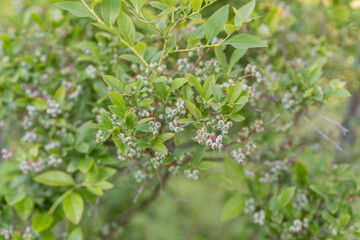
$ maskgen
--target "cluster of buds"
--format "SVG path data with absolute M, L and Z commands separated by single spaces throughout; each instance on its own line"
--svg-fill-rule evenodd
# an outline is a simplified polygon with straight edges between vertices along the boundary
M 198 179 L 199 171 L 196 169 L 188 169 L 184 171 L 184 173 L 186 177 L 186 178 L 196 181 Z
M 244 212 L 247 213 L 251 213 L 255 211 L 255 200 L 252 198 L 250 198 L 246 200 L 245 203 L 245 207 Z
M 13 152 L 11 150 L 7 149 L 2 149 L 1 152 L 2 158 L 3 160 L 7 160 L 11 158 L 13 156 Z
M 200 61 L 199 64 L 199 68 L 198 66 L 195 70 L 195 75 L 200 78 L 205 80 L 206 79 L 212 74 L 217 74 L 221 72 L 221 69 L 219 61 L 215 59 L 211 59 L 209 60 L 204 62 Z
M 294 233 L 296 232 L 300 232 L 302 229 L 302 221 L 298 219 L 297 219 L 293 222 L 292 226 L 290 226 L 289 230 Z
M 161 72 L 165 71 L 166 67 L 167 66 L 163 64 L 159 66 L 157 62 L 152 62 L 154 63 L 150 63 L 149 67 L 152 69 L 156 70 L 161 73 Z
M 287 164 L 286 166 L 287 161 L 286 159 L 284 160 L 266 161 L 263 163 L 270 168 L 270 173 L 274 178 L 279 175 L 281 171 L 286 171 L 287 169 Z
M 259 179 L 259 182 L 263 183 L 267 183 L 268 182 L 270 178 L 270 174 L 268 172 L 264 172 Z
M 245 160 L 246 157 L 244 153 L 243 152 L 242 148 L 240 148 L 236 150 L 233 150 L 231 153 L 233 159 L 239 164 L 243 164 Z
M 63 159 L 54 155 L 50 155 L 47 159 L 47 165 L 51 167 L 56 167 L 62 163 L 63 161 Z
M 251 124 L 250 128 L 253 129 L 255 129 L 256 132 L 259 133 L 264 131 L 264 123 L 262 119 L 257 119 L 252 123 Z
M 35 161 L 22 161 L 19 167 L 20 171 L 24 174 L 28 174 L 31 171 L 35 172 L 39 172 L 43 170 L 45 168 L 44 163 L 42 159 L 39 159 Z
M 244 172 L 245 176 L 247 176 L 249 178 L 253 178 L 254 176 L 255 175 L 253 170 L 249 169 L 245 169 Z
M 309 219 L 305 218 L 304 217 L 303 221 L 302 221 L 298 219 L 294 220 L 293 225 L 292 223 L 292 227 L 291 225 L 289 229 L 291 233 L 297 233 L 301 231 L 303 227 L 307 228 L 309 225 Z
M 188 58 L 179 58 L 177 61 L 177 71 L 180 73 L 184 73 L 189 72 L 194 68 L 194 64 L 190 62 L 190 64 Z M 191 53 L 190 55 L 192 55 Z
M 285 93 L 283 98 L 281 99 L 281 103 L 283 104 L 285 109 L 290 110 L 290 112 L 295 113 L 299 111 L 300 109 L 300 105 L 303 100 L 306 96 L 301 94 L 297 94 L 298 89 L 297 88 L 296 86 L 292 88 L 291 87 L 290 92 Z
M 219 136 L 215 137 L 215 134 L 211 134 L 207 132 L 207 131 L 204 127 L 198 130 L 197 131 L 197 136 L 195 137 L 195 141 L 201 145 L 206 145 L 207 147 L 211 147 L 212 150 L 223 150 L 224 147 L 222 143 L 223 139 L 222 135 L 217 135 Z
M 297 194 L 295 199 L 295 203 L 294 201 L 293 206 L 294 208 L 299 210 L 304 209 L 307 207 L 308 203 L 308 199 L 306 195 L 307 194 Z
M 154 157 L 150 159 L 150 161 L 152 164 L 154 169 L 157 169 L 162 163 L 165 158 L 165 155 L 155 152 L 155 156 Z
M 263 81 L 262 74 L 258 71 L 258 67 L 256 65 L 249 63 L 251 64 L 248 64 L 245 68 L 245 74 L 249 74 L 249 73 L 253 75 L 257 80 L 258 83 L 262 83 Z
M 34 142 L 36 141 L 38 137 L 36 133 L 33 131 L 27 131 L 23 137 L 22 139 L 27 142 L 32 143 L 30 142 Z
M 173 175 L 177 175 L 177 174 L 179 171 L 181 167 L 175 163 L 174 163 L 172 164 L 171 164 L 169 168 L 169 173 L 170 171 Z
M 206 126 L 209 127 L 210 127 L 214 130 L 221 131 L 221 134 L 224 135 L 228 135 L 228 131 L 233 125 L 234 124 L 230 121 L 224 122 L 226 121 L 215 119 L 214 119 L 211 121 L 206 122 Z
M 1 229 L 0 232 L 0 236 L 2 236 L 4 240 L 7 240 L 11 238 L 12 232 L 11 230 L 3 229 Z
M 58 103 L 53 100 L 48 100 L 48 108 L 46 109 L 46 113 L 52 116 L 52 117 L 56 117 L 58 115 L 62 113 L 62 111 L 60 107 L 61 107 L 59 103 Z
M 56 149 L 59 145 L 58 143 L 52 142 L 50 144 L 49 142 L 46 146 L 45 144 L 44 148 L 47 152 L 48 151 L 52 149 Z
M 255 95 L 254 89 L 250 86 L 249 86 L 245 83 L 243 83 L 243 90 L 247 90 L 249 92 L 249 96 L 254 97 Z
M 23 237 L 21 238 L 27 239 L 31 239 L 33 237 L 32 230 L 30 226 L 27 226 L 24 231 L 23 231 L 21 235 Z
M 228 82 L 225 82 L 221 84 L 219 84 L 219 87 L 227 89 L 229 86 L 235 86 L 236 85 L 233 79 L 229 79 Z
M 169 129 L 170 131 L 174 131 L 175 133 L 182 132 L 184 131 L 184 127 L 179 125 L 177 119 L 172 120 L 174 121 L 169 122 Z
M 254 213 L 253 216 L 253 220 L 255 224 L 264 225 L 265 221 L 265 212 L 264 210 L 260 210 L 260 211 Z
M 103 141 L 104 141 L 103 133 L 102 130 L 98 130 L 96 133 L 95 137 L 95 141 L 97 144 Z
M 249 143 L 245 144 L 244 148 L 238 148 L 237 150 L 233 150 L 231 153 L 233 159 L 239 164 L 243 164 L 246 158 L 246 156 L 250 156 L 255 150 L 257 147 L 257 145 L 256 144 L 252 142 L 247 142 Z
M 144 181 L 147 177 L 148 176 L 145 172 L 141 170 L 137 170 L 134 175 L 136 182 L 140 183 L 140 182 Z
M 85 70 L 87 76 L 92 79 L 95 79 L 97 75 L 97 70 L 95 66 L 94 68 L 94 66 L 90 64 L 90 65 L 87 66 Z
M 27 105 L 27 107 L 26 107 L 28 115 L 31 117 L 35 114 L 36 110 L 36 108 L 35 107 L 31 105 Z
M 161 123 L 157 121 L 153 120 L 155 121 L 151 121 L 147 124 L 149 125 L 148 130 L 150 132 L 155 136 L 157 136 L 159 134 L 159 130 L 161 127 Z

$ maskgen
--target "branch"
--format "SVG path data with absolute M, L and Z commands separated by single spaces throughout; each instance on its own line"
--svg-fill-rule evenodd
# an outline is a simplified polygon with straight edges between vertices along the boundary
M 317 116 L 335 125 L 341 130 L 343 135 L 346 135 L 349 130 L 343 126 L 339 123 L 321 114 L 312 112 L 309 112 L 309 114 Z
M 304 115 L 303 116 L 306 122 L 308 122 L 311 127 L 314 130 L 326 140 L 333 144 L 336 148 L 342 152 L 347 156 L 350 156 L 350 153 L 344 149 L 336 142 L 323 132 L 313 125 L 311 121 Z
M 126 223 L 130 218 L 138 212 L 148 207 L 152 201 L 153 201 L 158 197 L 161 186 L 161 185 L 165 185 L 165 184 L 168 179 L 170 175 L 170 173 L 167 169 L 166 172 L 162 177 L 160 181 L 162 182 L 160 185 L 160 183 L 155 187 L 150 195 L 138 205 L 134 207 L 124 211 L 123 213 L 119 215 L 115 221 L 119 224 L 122 225 Z

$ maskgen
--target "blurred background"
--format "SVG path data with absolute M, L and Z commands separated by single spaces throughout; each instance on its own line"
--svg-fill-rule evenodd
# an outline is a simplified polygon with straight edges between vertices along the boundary
M 328 60 L 323 70 L 326 77 L 333 79 L 339 78 L 347 83 L 346 87 L 351 92 L 352 97 L 345 100 L 330 101 L 322 111 L 326 112 L 327 116 L 341 123 L 349 129 L 349 134 L 343 136 L 338 133 L 333 132 L 333 126 L 324 126 L 345 148 L 352 152 L 352 158 L 339 157 L 344 161 L 358 166 L 360 151 L 360 49 L 360 0 L 258 0 L 253 17 L 258 17 L 242 29 L 256 35 L 270 43 L 268 49 L 261 55 L 251 52 L 249 59 L 266 69 L 265 63 L 272 63 L 272 71 L 281 71 L 286 61 L 309 61 L 316 55 L 327 56 Z M 97 216 L 93 218 L 88 218 L 83 222 L 84 230 L 90 235 L 98 235 L 97 239 L 102 239 L 101 234 L 106 235 L 107 231 L 117 231 L 126 239 L 147 239 L 151 240 L 180 239 L 251 239 L 257 228 L 253 224 L 250 232 L 248 227 L 250 216 L 243 215 L 225 223 L 220 221 L 222 207 L 228 196 L 224 187 L 217 182 L 212 182 L 211 178 L 214 173 L 210 172 L 201 175 L 199 180 L 195 183 L 186 179 L 182 176 L 172 178 L 164 189 L 164 193 L 135 213 L 129 222 L 125 226 L 120 226 L 115 223 L 107 223 L 111 216 L 122 210 L 122 204 L 134 195 L 135 189 L 125 185 L 123 179 L 119 178 L 114 189 L 106 193 L 101 205 L 106 207 L 99 208 Z M 51 6 L 52 1 L 0 0 L 0 31 L 7 29 L 10 24 L 9 19 L 14 18 L 27 9 L 47 5 Z M 305 152 L 296 157 L 312 161 L 327 158 L 333 158 L 334 154 L 338 154 L 331 144 L 325 147 L 314 144 L 314 149 Z M 243 0 L 220 1 L 204 11 L 203 16 L 209 15 L 227 2 L 237 8 L 248 2 Z M 310 134 L 316 135 L 307 125 L 298 131 L 300 137 Z M 321 118 L 316 124 L 321 124 Z

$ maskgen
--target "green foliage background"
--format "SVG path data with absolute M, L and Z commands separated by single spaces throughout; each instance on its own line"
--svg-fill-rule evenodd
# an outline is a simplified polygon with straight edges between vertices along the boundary
M 352 95 L 349 99 L 331 99 L 322 109 L 326 116 L 342 124 L 350 130 L 348 135 L 342 136 L 340 131 L 335 131 L 333 125 L 325 124 L 321 118 L 313 122 L 314 125 L 320 126 L 342 145 L 351 153 L 351 157 L 347 157 L 335 150 L 333 145 L 325 142 L 306 122 L 302 123 L 294 131 L 292 136 L 315 141 L 310 147 L 294 153 L 296 161 L 301 161 L 307 166 L 310 173 L 309 179 L 316 179 L 316 183 L 321 183 L 328 173 L 325 169 L 332 166 L 335 162 L 349 164 L 349 168 L 355 171 L 359 171 L 360 143 L 360 32 L 359 26 L 360 20 L 360 6 L 354 8 L 356 1 L 346 0 L 342 1 L 334 0 L 286 0 L 282 1 L 258 0 L 255 12 L 252 16 L 259 16 L 244 28 L 251 33 L 255 33 L 259 38 L 268 40 L 269 46 L 264 52 L 250 51 L 246 60 L 251 60 L 261 66 L 266 62 L 272 62 L 276 71 L 284 71 L 286 62 L 301 58 L 306 61 L 311 59 L 314 52 L 328 56 L 328 61 L 323 69 L 324 76 L 333 79 L 340 79 L 346 82 L 346 87 Z M 165 195 L 160 195 L 147 207 L 136 213 L 132 219 L 124 226 L 115 225 L 115 229 L 120 237 L 115 239 L 147 239 L 152 240 L 175 239 L 266 239 L 266 231 L 261 231 L 262 227 L 252 223 L 251 216 L 247 215 L 241 215 L 230 221 L 221 222 L 221 214 L 224 203 L 232 196 L 225 185 L 213 180 L 213 172 L 223 172 L 222 163 L 218 163 L 219 167 L 214 170 L 202 175 L 199 180 L 195 183 L 181 176 L 172 177 L 164 189 Z M 122 178 L 114 183 L 115 188 L 106 192 L 95 216 L 84 218 L 81 223 L 84 234 L 90 239 L 111 239 L 105 237 L 108 227 L 113 228 L 109 220 L 113 215 L 122 212 L 137 191 L 133 188 L 125 186 Z M 8 19 L 17 15 L 19 10 L 17 5 L 8 0 L 0 0 L 0 28 L 9 24 Z M 238 8 L 248 1 L 231 0 L 229 1 L 219 1 L 204 11 L 203 17 L 209 16 L 220 7 L 228 3 Z M 1 133 L 3 140 L 3 145 L 11 145 L 11 139 L 4 136 L 18 134 L 9 129 Z M 48 5 L 50 1 L 25 1 L 29 5 Z M 74 23 L 84 26 L 86 21 L 77 19 Z M 288 41 L 290 36 L 304 41 Z M 287 26 L 283 32 L 279 28 L 283 23 Z M 358 210 L 360 205 L 358 200 L 353 208 Z M 261 31 L 261 25 L 266 25 L 267 31 Z M 151 189 L 146 189 L 143 194 L 150 194 Z M 289 16 L 284 17 L 284 11 L 288 11 Z M 360 214 L 355 210 L 354 217 Z M 358 192 L 353 198 L 359 197 Z M 275 136 L 271 141 L 277 141 Z

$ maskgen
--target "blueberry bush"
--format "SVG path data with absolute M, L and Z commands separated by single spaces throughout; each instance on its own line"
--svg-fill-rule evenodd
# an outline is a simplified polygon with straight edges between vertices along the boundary
M 356 161 L 359 156 L 359 84 L 360 48 L 359 35 L 360 1 L 286 1 L 158 0 L 66 0 L 62 1 L 16 0 L 5 3 L 0 25 L 2 31 L 0 43 L 0 127 L 1 131 L 0 190 L 0 239 L 255 239 L 356 239 L 360 237 L 359 167 Z M 218 227 L 237 222 L 233 227 L 242 230 L 217 233 L 214 228 L 203 229 L 206 225 L 188 231 L 186 235 L 171 233 L 163 237 L 136 230 L 132 220 L 153 205 L 160 207 L 159 198 L 180 206 L 184 200 L 176 198 L 177 187 L 170 183 L 177 180 L 184 186 L 212 183 L 200 198 L 205 207 L 209 195 L 221 193 L 223 197 L 217 204 L 223 209 L 215 216 Z M 204 219 L 196 214 L 183 216 L 184 211 L 180 209 L 166 217 L 182 219 L 184 224 L 192 218 Z M 158 232 L 166 232 L 163 226 Z

